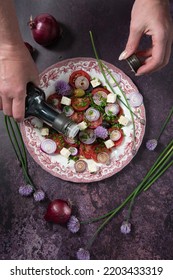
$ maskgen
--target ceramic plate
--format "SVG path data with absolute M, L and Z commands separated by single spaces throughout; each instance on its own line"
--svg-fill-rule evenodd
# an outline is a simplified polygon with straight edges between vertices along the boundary
M 74 166 L 74 161 L 68 160 L 64 157 L 60 155 L 48 155 L 42 152 L 40 148 L 40 144 L 43 139 L 38 129 L 34 128 L 31 124 L 31 119 L 26 119 L 21 126 L 22 135 L 26 146 L 33 159 L 44 169 L 51 174 L 64 180 L 75 182 L 89 182 L 98 181 L 109 177 L 115 174 L 121 170 L 131 161 L 134 156 L 133 149 L 133 129 L 132 122 L 127 126 L 122 127 L 125 135 L 123 143 L 112 151 L 111 156 L 111 161 L 109 165 L 97 164 L 98 170 L 96 173 L 91 173 L 87 170 L 83 173 L 76 173 Z M 101 80 L 103 85 L 107 87 L 107 85 L 99 69 L 97 61 L 92 58 L 79 57 L 79 58 L 68 59 L 57 63 L 48 68 L 40 75 L 41 81 L 40 87 L 44 90 L 47 97 L 55 92 L 55 82 L 58 80 L 68 81 L 70 74 L 76 70 L 83 70 L 89 73 L 91 77 L 95 77 Z M 129 98 L 131 94 L 139 91 L 129 77 L 116 67 L 106 62 L 104 62 L 111 72 L 128 98 Z M 141 124 L 138 118 L 135 117 L 136 143 L 136 152 L 139 149 L 145 132 L 145 125 Z M 143 102 L 140 106 L 132 109 L 140 118 L 145 120 L 145 110 Z M 131 120 L 130 111 L 121 103 L 125 117 Z M 115 90 L 120 95 L 117 85 L 114 84 L 109 74 L 107 76 Z M 123 96 L 121 96 L 122 100 L 125 102 Z

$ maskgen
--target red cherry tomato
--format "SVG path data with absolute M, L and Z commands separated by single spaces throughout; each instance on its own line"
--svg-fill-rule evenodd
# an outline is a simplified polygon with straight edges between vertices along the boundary
M 80 97 L 82 98 L 76 97 L 72 97 L 71 102 L 72 107 L 77 111 L 84 111 L 89 107 L 90 103 L 90 98 L 88 97 Z
M 60 152 L 62 148 L 67 146 L 66 141 L 65 143 L 63 135 L 61 135 L 56 132 L 53 132 L 49 134 L 46 138 L 47 138 L 51 139 L 55 141 L 57 145 L 57 149 L 56 149 L 55 153 L 60 153 Z
M 79 123 L 83 121 L 84 120 L 84 116 L 83 112 L 74 112 L 72 116 L 70 116 L 70 120 L 71 118 L 74 122 Z
M 83 70 L 77 70 L 73 72 L 70 76 L 69 80 L 69 84 L 74 88 L 75 88 L 75 81 L 78 77 L 83 76 L 87 78 L 90 83 L 90 81 L 91 79 L 89 74 Z
M 61 110 L 62 109 L 61 98 L 63 98 L 56 93 L 54 93 L 50 95 L 47 99 L 47 103 L 48 103 L 52 106 L 56 108 Z
M 72 116 L 70 116 L 70 120 L 71 118 L 74 122 L 79 123 L 83 121 L 84 120 L 84 116 L 83 112 L 74 112 Z
M 101 115 L 97 121 L 88 122 L 87 120 L 86 120 L 88 124 L 88 127 L 94 129 L 98 127 L 98 126 L 102 124 L 102 117 Z
M 97 155 L 102 152 L 110 153 L 110 149 L 109 151 L 104 144 L 104 143 L 91 144 L 91 145 L 81 143 L 80 146 L 79 151 L 80 155 L 85 157 L 87 159 L 92 159 L 96 161 L 97 163 Z
M 81 143 L 79 149 L 79 154 L 87 159 L 91 159 L 92 157 L 92 149 L 93 145 L 85 144 Z
M 92 91 L 92 94 L 94 94 L 98 92 L 106 92 L 104 93 L 108 94 L 111 92 L 105 88 L 101 87 L 96 87 L 98 88 L 94 88 Z
M 122 142 L 124 138 L 124 134 L 122 129 L 116 127 L 112 127 L 108 129 L 108 130 L 110 134 L 113 130 L 117 130 L 120 131 L 121 135 L 122 136 L 118 139 L 120 140 L 114 141 L 112 142 L 114 142 L 114 146 L 116 147 L 120 145 L 121 145 Z

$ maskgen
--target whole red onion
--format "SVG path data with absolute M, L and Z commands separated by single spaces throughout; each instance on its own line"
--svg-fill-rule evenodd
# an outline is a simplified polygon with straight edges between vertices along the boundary
M 65 224 L 69 219 L 71 215 L 71 211 L 72 211 L 70 204 L 66 201 L 59 199 L 57 199 L 53 201 L 48 205 L 47 211 L 44 217 L 45 220 L 49 222 L 53 222 L 59 224 Z
M 39 15 L 34 19 L 30 18 L 29 25 L 32 32 L 33 37 L 35 41 L 39 44 L 44 46 L 48 46 L 55 42 L 60 36 L 60 25 L 57 21 L 52 15 L 45 13 Z

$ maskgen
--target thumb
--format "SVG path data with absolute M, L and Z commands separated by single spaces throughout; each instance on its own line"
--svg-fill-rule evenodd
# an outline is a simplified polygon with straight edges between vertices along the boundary
M 131 28 L 130 27 L 130 31 L 127 43 L 124 51 L 120 54 L 119 59 L 119 60 L 123 60 L 127 58 L 133 54 L 135 53 L 138 48 L 138 46 L 140 42 L 142 35 L 142 33 L 138 31 Z

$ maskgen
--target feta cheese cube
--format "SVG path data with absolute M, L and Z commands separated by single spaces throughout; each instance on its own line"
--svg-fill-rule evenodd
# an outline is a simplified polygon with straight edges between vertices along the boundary
M 40 132 L 42 136 L 48 136 L 49 134 L 49 128 L 44 127 L 40 129 Z
M 97 172 L 97 168 L 96 164 L 92 162 L 88 162 L 88 169 L 90 173 L 96 173 Z
M 68 149 L 63 147 L 60 151 L 60 154 L 68 159 L 68 157 L 69 157 L 71 153 Z
M 115 103 L 116 101 L 116 94 L 112 93 L 109 93 L 107 96 L 107 103 Z
M 65 96 L 63 96 L 61 100 L 61 104 L 69 106 L 71 103 L 71 99 Z
M 99 79 L 95 78 L 90 81 L 90 82 L 93 88 L 97 87 L 97 86 L 101 85 L 101 81 L 100 83 Z
M 84 121 L 83 121 L 79 123 L 78 122 L 78 126 L 80 130 L 85 130 L 87 127 L 87 123 Z
M 114 146 L 114 142 L 110 139 L 108 139 L 108 140 L 104 142 L 105 146 L 109 149 L 113 147 Z
M 127 126 L 130 122 L 131 121 L 127 118 L 123 116 L 120 116 L 120 118 L 118 120 L 119 123 L 125 126 Z

